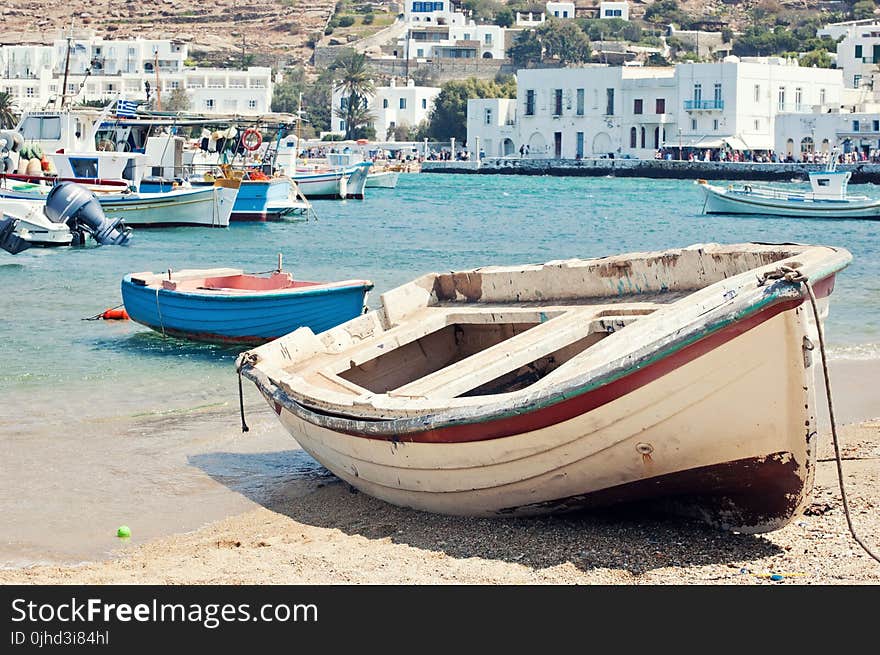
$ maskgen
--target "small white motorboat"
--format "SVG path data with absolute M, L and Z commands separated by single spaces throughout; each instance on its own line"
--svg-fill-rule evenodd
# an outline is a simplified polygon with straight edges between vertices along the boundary
M 13 219 L 17 223 L 13 232 L 31 246 L 50 247 L 71 245 L 73 234 L 66 223 L 52 221 L 44 214 L 45 201 L 40 200 L 10 199 L 2 198 L 0 202 L 0 212 L 5 217 Z
M 771 531 L 790 522 L 809 501 L 815 467 L 817 433 L 814 372 L 820 366 L 813 352 L 837 273 L 852 260 L 847 250 L 820 246 L 748 244 L 698 244 L 683 249 L 429 274 L 381 295 L 381 308 L 317 335 L 304 327 L 238 357 L 239 374 L 251 379 L 298 443 L 329 470 L 361 491 L 396 504 L 440 513 L 481 516 L 541 514 L 639 499 L 661 499 L 667 506 L 725 528 L 745 532 Z M 818 300 L 814 317 L 807 283 Z M 786 271 L 798 274 L 799 282 L 780 278 Z
M 811 191 L 790 190 L 785 188 L 756 186 L 748 184 L 738 186 L 732 185 L 725 187 L 709 184 L 705 179 L 697 179 L 697 183 L 705 194 L 703 212 L 709 214 L 754 214 L 787 217 L 845 219 L 880 219 L 880 200 L 862 196 L 849 195 L 846 190 L 851 173 L 847 171 L 836 171 L 835 159 L 833 156 L 831 162 L 825 171 L 809 173 Z
M 398 171 L 386 170 L 368 173 L 366 184 L 366 188 L 396 188 L 400 173 Z

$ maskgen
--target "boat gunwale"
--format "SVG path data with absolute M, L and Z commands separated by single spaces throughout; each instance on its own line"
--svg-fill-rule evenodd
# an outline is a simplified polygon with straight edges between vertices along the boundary
M 133 288 L 151 292 L 155 296 L 157 291 L 162 295 L 178 298 L 184 298 L 200 301 L 221 299 L 226 300 L 239 300 L 244 301 L 257 299 L 264 300 L 270 300 L 274 298 L 287 298 L 325 295 L 343 291 L 361 289 L 367 292 L 374 288 L 374 284 L 368 280 L 345 280 L 338 283 L 319 283 L 319 288 L 309 287 L 263 290 L 238 290 L 246 293 L 231 293 L 224 289 L 176 290 L 167 289 L 149 284 L 137 284 L 131 278 L 131 274 L 127 274 L 123 277 L 122 284 Z
M 579 375 L 559 381 L 535 393 L 522 394 L 512 400 L 509 395 L 479 396 L 485 402 L 438 409 L 426 409 L 422 414 L 389 418 L 365 415 L 353 416 L 354 406 L 338 406 L 332 410 L 313 407 L 305 400 L 291 395 L 259 368 L 259 363 L 249 364 L 244 354 L 239 358 L 238 367 L 242 375 L 253 381 L 262 392 L 277 403 L 276 412 L 285 407 L 304 420 L 319 426 L 354 436 L 405 441 L 420 433 L 503 420 L 541 410 L 589 393 L 663 360 L 731 326 L 779 306 L 776 314 L 800 306 L 807 297 L 800 284 L 779 280 L 762 287 L 758 300 L 745 304 L 740 293 L 729 302 L 719 305 L 681 325 L 660 335 L 652 342 L 638 346 L 644 354 L 639 358 L 630 350 L 599 366 Z M 829 295 L 835 274 L 849 263 L 851 256 L 845 249 L 826 247 L 838 256 L 831 262 L 820 261 L 810 277 L 814 287 L 827 281 L 827 289 L 817 289 L 817 295 Z M 772 270 L 773 264 L 749 270 L 745 274 L 761 269 Z

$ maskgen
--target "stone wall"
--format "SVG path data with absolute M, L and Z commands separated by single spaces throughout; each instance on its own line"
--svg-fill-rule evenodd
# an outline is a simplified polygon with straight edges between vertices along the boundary
M 773 163 L 705 162 L 692 162 L 657 160 L 617 159 L 585 159 L 581 160 L 547 159 L 485 158 L 477 167 L 477 162 L 441 162 L 425 161 L 422 166 L 422 172 L 574 176 L 604 176 L 685 179 L 787 181 L 796 180 L 807 180 L 807 172 L 824 170 L 822 164 Z M 880 183 L 880 164 L 859 163 L 838 166 L 838 170 L 848 170 L 853 173 L 851 183 Z

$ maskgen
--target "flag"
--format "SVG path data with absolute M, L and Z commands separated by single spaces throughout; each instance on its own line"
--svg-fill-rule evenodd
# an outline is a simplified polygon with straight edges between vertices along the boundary
M 128 100 L 117 100 L 115 111 L 116 117 L 123 118 L 132 118 L 136 117 L 137 102 Z

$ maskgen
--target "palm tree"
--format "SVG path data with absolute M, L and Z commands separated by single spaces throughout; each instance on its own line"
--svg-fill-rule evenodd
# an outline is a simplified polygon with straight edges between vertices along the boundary
M 14 128 L 18 121 L 18 116 L 14 106 L 14 101 L 12 96 L 5 92 L 0 92 L 0 128 L 5 129 L 9 129 Z
M 333 65 L 339 79 L 334 84 L 335 90 L 342 91 L 343 97 L 347 99 L 343 109 L 336 112 L 345 118 L 345 139 L 356 138 L 360 129 L 371 121 L 372 117 L 366 109 L 368 96 L 374 94 L 375 86 L 368 68 L 366 55 L 352 51 L 339 57 Z

